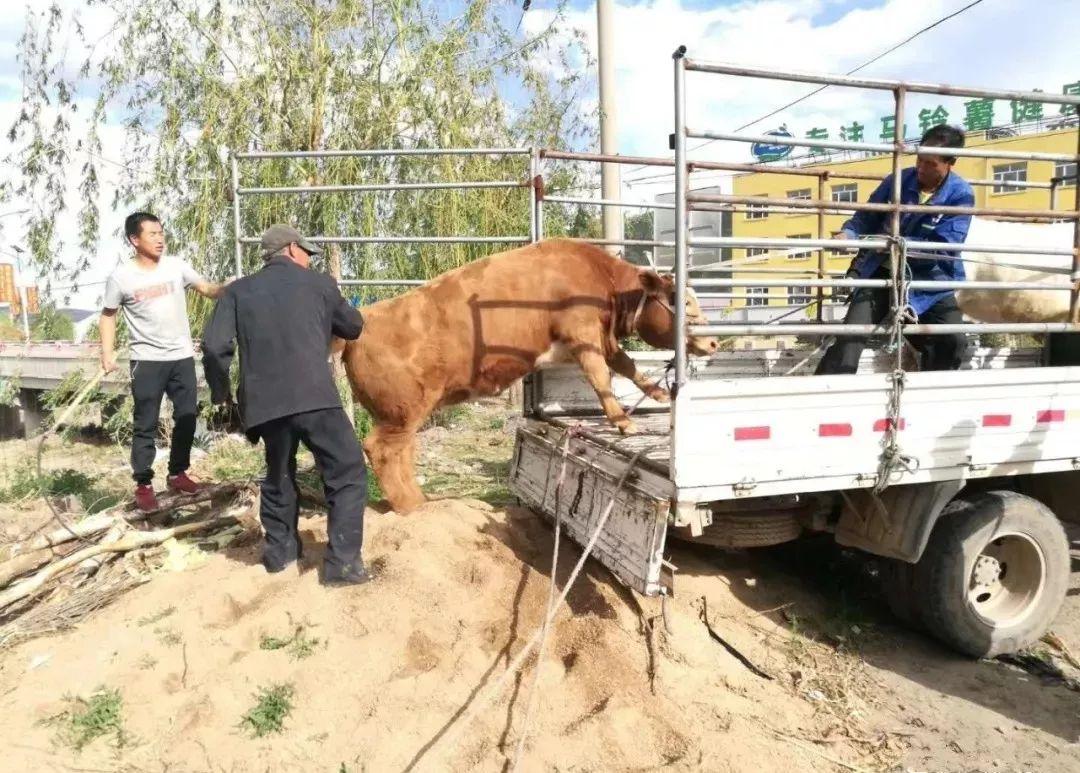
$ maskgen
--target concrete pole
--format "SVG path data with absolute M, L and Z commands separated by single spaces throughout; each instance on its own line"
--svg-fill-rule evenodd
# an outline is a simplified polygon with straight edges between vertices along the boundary
M 598 0 L 597 8 L 599 90 L 600 122 L 600 153 L 617 155 L 617 127 L 613 27 L 613 0 Z M 624 239 L 623 212 L 621 207 L 604 206 L 602 210 L 603 234 L 604 240 L 620 240 Z M 605 163 L 601 167 L 602 198 L 608 200 L 621 200 L 620 165 Z M 623 246 L 610 244 L 607 248 L 612 253 L 623 252 Z
M 28 320 L 28 293 L 25 285 L 19 287 L 18 291 L 20 295 L 21 314 L 24 336 L 28 342 L 30 338 L 30 330 Z

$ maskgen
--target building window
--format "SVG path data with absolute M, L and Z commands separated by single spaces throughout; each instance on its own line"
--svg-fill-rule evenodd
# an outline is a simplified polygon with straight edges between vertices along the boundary
M 767 287 L 746 287 L 747 307 L 756 307 L 768 305 L 768 293 L 769 291 Z
M 790 260 L 804 260 L 809 259 L 812 255 L 811 250 L 802 250 L 795 252 L 788 252 L 786 257 Z M 790 235 L 786 238 L 793 239 L 809 239 L 811 235 L 809 234 L 797 234 L 795 235 Z
M 747 204 L 746 219 L 749 220 L 753 220 L 764 219 L 768 217 L 768 210 L 767 206 L 758 204 Z M 756 195 L 763 198 L 769 194 L 764 193 Z
M 993 190 L 995 194 L 1016 192 L 1022 190 L 1022 187 L 1008 185 L 1007 183 L 1027 181 L 1027 162 L 998 165 L 994 165 L 993 170 L 993 179 L 995 183 Z
M 758 263 L 767 261 L 768 248 L 752 247 L 750 248 L 746 248 L 745 252 L 746 258 L 745 263 Z
M 858 199 L 858 187 L 856 183 L 842 184 L 833 185 L 831 191 L 832 201 L 837 202 L 855 203 Z
M 788 291 L 788 305 L 795 306 L 802 306 L 807 305 L 812 301 L 811 292 L 811 288 L 806 286 L 789 286 Z
M 812 198 L 812 192 L 810 188 L 791 190 L 786 191 L 786 198 L 790 200 L 799 201 L 810 201 Z M 789 207 L 784 210 L 789 215 L 799 216 L 809 214 L 808 210 L 800 208 Z
M 1054 175 L 1055 178 L 1063 178 L 1060 185 L 1070 185 L 1075 186 L 1077 183 L 1077 177 L 1078 167 L 1076 162 L 1059 162 L 1055 164 Z

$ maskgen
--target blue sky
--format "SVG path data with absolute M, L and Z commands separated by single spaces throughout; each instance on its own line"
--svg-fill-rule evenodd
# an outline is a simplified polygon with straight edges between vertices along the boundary
M 616 109 L 621 153 L 668 156 L 667 137 L 672 125 L 672 50 L 684 43 L 694 58 L 778 68 L 840 73 L 867 61 L 922 27 L 967 5 L 968 0 L 787 0 L 615 0 Z M 861 72 L 869 76 L 1003 88 L 1060 90 L 1063 84 L 1080 80 L 1075 34 L 1080 27 L 1080 3 L 1075 0 L 1039 0 L 1037 14 L 1030 0 L 987 0 L 937 28 Z M 694 75 L 688 78 L 688 122 L 699 127 L 729 131 L 811 90 L 805 85 Z M 835 137 L 841 124 L 863 123 L 868 141 L 877 140 L 878 117 L 891 111 L 889 95 L 833 88 L 750 130 L 762 133 L 784 122 L 797 134 L 823 126 Z M 0 16 L 0 128 L 4 129 L 18 110 L 19 88 L 15 49 L 24 22 L 20 11 Z M 595 53 L 595 3 L 572 0 L 566 22 L 583 31 Z M 557 3 L 535 0 L 520 25 L 522 38 L 545 27 Z M 748 160 L 747 145 L 715 142 L 694 155 L 706 159 Z M 912 114 L 944 104 L 953 123 L 962 119 L 963 101 L 914 96 Z M 644 201 L 670 188 L 670 181 L 625 186 L 624 197 Z M 124 213 L 103 213 L 103 234 L 115 230 Z M 578 107 L 587 115 L 595 109 L 596 90 L 590 87 Z M 102 275 L 116 260 L 110 245 L 96 261 Z M 5 242 L 18 235 L 9 225 L 0 237 L 0 260 L 7 259 Z M 520 1 L 507 2 L 505 15 L 514 25 L 520 15 Z M 96 288 L 78 294 L 78 302 L 91 306 L 96 303 Z M 1008 104 L 997 104 L 997 123 L 1008 121 Z M 649 175 L 649 170 L 627 171 L 623 182 Z M 111 192 L 106 178 L 101 201 L 106 206 Z M 6 138 L 0 136 L 0 158 L 8 152 Z M 12 206 L 0 204 L 0 214 Z M 586 75 L 595 83 L 595 70 Z

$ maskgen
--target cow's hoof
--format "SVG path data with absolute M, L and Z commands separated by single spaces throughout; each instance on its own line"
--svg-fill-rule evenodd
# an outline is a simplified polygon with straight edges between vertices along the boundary
M 646 396 L 654 401 L 665 404 L 670 402 L 670 392 L 662 387 L 652 386 L 645 392 Z
M 639 431 L 636 424 L 629 420 L 617 423 L 616 425 L 619 431 L 623 435 L 630 435 L 637 434 Z
M 393 510 L 399 515 L 408 515 L 423 505 L 428 501 L 425 497 L 412 498 L 410 497 L 393 504 Z

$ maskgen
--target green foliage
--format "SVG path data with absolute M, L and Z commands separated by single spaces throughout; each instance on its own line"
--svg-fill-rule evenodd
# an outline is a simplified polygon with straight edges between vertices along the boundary
M 272 733 L 279 733 L 283 728 L 285 719 L 291 714 L 295 692 L 293 686 L 288 684 L 279 684 L 261 688 L 255 696 L 257 704 L 241 718 L 241 727 L 255 737 L 262 737 Z
M 254 480 L 261 476 L 265 465 L 263 450 L 261 446 L 242 441 L 228 439 L 214 444 L 207 459 L 207 464 L 212 478 L 216 480 Z
M 385 497 L 380 485 L 377 477 L 369 468 L 366 476 L 367 486 L 367 501 L 370 503 L 376 503 L 382 501 Z
M 53 303 L 42 306 L 31 327 L 31 340 L 40 342 L 45 341 L 73 341 L 75 334 L 74 324 L 69 317 L 58 310 Z
M 76 370 L 70 372 L 55 388 L 42 394 L 41 405 L 44 411 L 46 424 L 51 425 L 57 420 L 67 407 L 71 405 L 87 383 L 88 379 L 82 371 Z M 94 388 L 83 400 L 67 419 L 66 425 L 61 431 L 62 436 L 68 435 L 77 428 L 84 425 L 89 419 L 99 411 L 101 406 L 113 399 L 99 388 Z
M 127 346 L 130 340 L 128 327 L 125 319 L 123 313 L 118 313 L 115 318 L 116 322 L 115 347 L 118 349 Z M 87 329 L 84 340 L 88 342 L 100 342 L 100 316 Z
M 374 420 L 370 413 L 360 405 L 354 406 L 354 424 L 357 438 L 362 442 L 368 435 L 374 427 Z
M 424 426 L 427 427 L 440 427 L 450 429 L 467 420 L 471 414 L 470 406 L 463 404 L 452 405 L 436 410 L 428 419 Z
M 112 400 L 106 400 L 101 403 L 102 408 L 103 428 L 112 442 L 125 447 L 130 445 L 133 435 L 133 413 L 134 407 L 133 400 L 130 394 L 126 394 L 122 397 Z
M 620 346 L 624 351 L 653 351 L 655 349 L 637 337 L 632 337 L 619 340 Z
M 22 329 L 15 321 L 4 316 L 0 316 L 0 342 L 19 342 L 24 340 Z
M 17 376 L 10 378 L 0 378 L 0 407 L 13 407 L 19 405 L 20 385 L 20 380 Z
M 28 459 L 13 469 L 7 480 L 0 479 L 0 502 L 9 503 L 19 502 L 38 497 L 60 498 L 74 495 L 86 513 L 95 513 L 117 505 L 125 499 L 125 492 L 102 487 L 99 480 L 70 468 L 44 472 L 39 476 L 32 461 Z
M 640 214 L 628 216 L 625 220 L 624 233 L 625 238 L 629 240 L 654 240 L 654 212 L 650 210 Z M 652 248 L 637 246 L 630 246 L 626 248 L 625 256 L 628 261 L 638 265 L 647 265 L 648 261 L 645 254 L 653 249 Z
M 269 635 L 263 635 L 260 641 L 260 649 L 270 651 L 285 650 L 293 660 L 300 660 L 312 656 L 321 640 L 314 637 L 308 636 L 303 625 L 299 625 L 290 637 L 277 637 Z
M 456 14 L 444 4 L 415 0 L 380 3 L 315 0 L 85 0 L 101 18 L 102 37 L 90 41 L 74 9 L 30 7 L 19 51 L 25 102 L 10 131 L 16 182 L 33 205 L 25 237 L 34 267 L 44 275 L 78 281 L 90 258 L 68 267 L 58 264 L 65 251 L 55 225 L 66 207 L 67 174 L 75 157 L 82 163 L 77 213 L 80 255 L 100 254 L 99 176 L 102 162 L 123 165 L 126 173 L 113 205 L 117 209 L 149 208 L 164 214 L 167 234 L 206 276 L 220 279 L 233 272 L 230 151 L 507 146 L 582 147 L 592 139 L 592 122 L 580 112 L 581 89 L 592 82 L 583 33 L 567 28 L 564 0 L 554 5 L 552 23 L 532 37 L 523 37 L 518 9 L 490 0 L 467 0 Z M 243 204 L 241 231 L 255 236 L 272 222 L 289 221 L 312 234 L 461 235 L 514 235 L 528 232 L 528 198 L 524 187 L 465 191 L 400 191 L 366 195 L 332 193 L 248 198 Z M 242 163 L 241 186 L 526 179 L 525 158 L 475 155 L 268 160 Z M 343 276 L 426 278 L 492 251 L 490 245 L 422 245 L 342 246 L 340 254 Z M 574 186 L 582 177 L 571 164 L 550 173 L 546 186 L 553 193 Z M 105 126 L 124 126 L 124 141 L 103 151 L 101 132 Z M 196 334 L 211 305 L 208 300 L 191 297 Z M 565 233 L 566 216 L 553 206 L 547 218 L 554 234 Z M 243 256 L 248 273 L 260 263 L 253 249 Z M 65 56 L 86 56 L 83 62 L 66 62 Z
M 80 697 L 68 698 L 69 708 L 58 714 L 45 720 L 45 724 L 51 725 L 56 729 L 57 739 L 60 743 L 79 752 L 97 738 L 112 735 L 117 747 L 123 747 L 128 740 L 123 727 L 122 714 L 123 702 L 119 690 L 110 690 L 103 687 L 86 699 Z
M 170 606 L 152 615 L 144 616 L 137 621 L 139 626 L 153 625 L 174 614 L 178 609 L 174 606 Z

